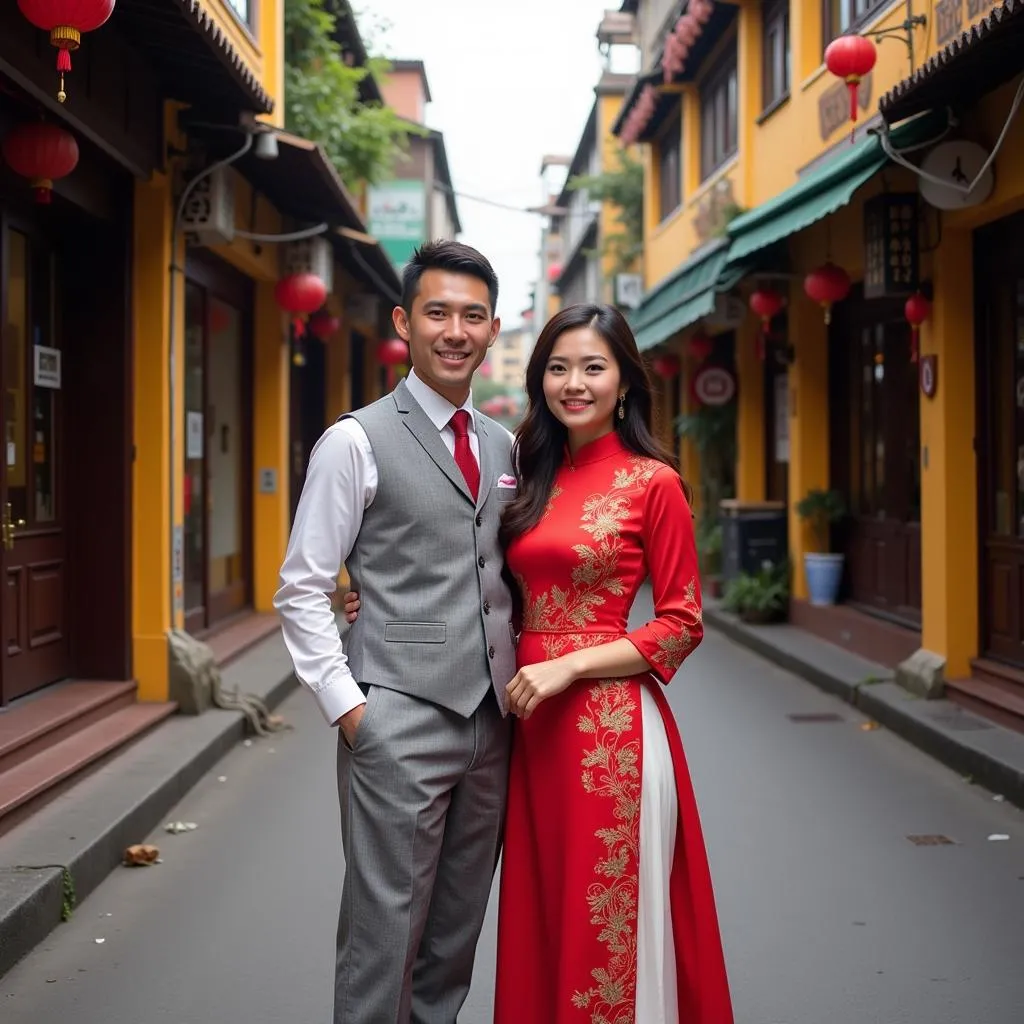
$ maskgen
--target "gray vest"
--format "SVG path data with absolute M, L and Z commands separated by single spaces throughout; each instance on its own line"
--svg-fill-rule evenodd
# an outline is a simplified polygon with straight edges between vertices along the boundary
M 349 415 L 363 427 L 372 446 L 378 473 L 377 493 L 365 515 L 346 567 L 361 600 L 360 613 L 346 640 L 346 651 L 355 680 L 398 690 L 470 717 L 492 687 L 503 712 L 509 707 L 505 687 L 515 673 L 511 594 L 502 578 L 503 556 L 498 543 L 498 526 L 504 504 L 516 495 L 515 487 L 496 487 L 500 476 L 512 474 L 508 433 L 478 412 L 474 413 L 480 447 L 481 481 L 475 504 L 459 468 L 436 428 L 402 381 L 391 395 Z

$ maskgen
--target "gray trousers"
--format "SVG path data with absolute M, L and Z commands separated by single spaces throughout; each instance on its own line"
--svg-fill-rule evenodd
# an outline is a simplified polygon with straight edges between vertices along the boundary
M 338 770 L 345 872 L 338 932 L 334 1024 L 454 1024 L 470 987 L 475 953 L 499 852 L 506 804 L 510 727 L 490 693 L 470 719 L 396 691 L 372 685 L 352 749 L 339 733 Z

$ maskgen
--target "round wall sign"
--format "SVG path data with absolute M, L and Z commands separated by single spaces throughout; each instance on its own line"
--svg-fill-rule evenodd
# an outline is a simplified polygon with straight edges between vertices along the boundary
M 706 366 L 697 371 L 693 378 L 692 385 L 693 394 L 697 401 L 704 405 L 713 406 L 725 405 L 735 397 L 737 388 L 735 377 L 729 370 L 719 366 Z

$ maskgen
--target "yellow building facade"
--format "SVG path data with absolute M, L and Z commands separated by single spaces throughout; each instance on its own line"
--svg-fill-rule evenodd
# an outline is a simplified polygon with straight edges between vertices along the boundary
M 786 508 L 794 621 L 901 669 L 906 684 L 931 696 L 948 687 L 962 702 L 998 713 L 1024 713 L 1024 618 L 1018 545 L 1024 508 L 1015 416 L 1024 380 L 1015 360 L 1013 262 L 1024 199 L 1020 131 L 1013 131 L 1024 42 L 1024 21 L 1018 1 L 915 4 L 911 23 L 903 3 L 783 2 L 679 4 L 665 24 L 670 32 L 689 9 L 712 8 L 680 72 L 664 76 L 660 63 L 665 34 L 644 54 L 642 73 L 615 128 L 646 144 L 645 299 L 633 318 L 641 348 L 680 357 L 679 402 L 688 408 L 700 369 L 718 363 L 735 381 L 735 497 L 741 502 Z M 845 555 L 840 608 L 823 611 L 810 604 L 803 556 L 818 549 L 812 530 L 795 509 L 814 489 L 838 492 L 849 512 L 831 531 L 829 550 Z M 857 87 L 857 123 L 851 124 L 848 88 L 825 67 L 824 48 L 844 32 L 872 39 L 877 61 Z M 805 278 L 829 262 L 846 271 L 850 291 L 829 313 L 806 295 Z M 950 175 L 960 159 L 966 181 L 993 152 L 992 175 L 967 202 L 951 202 L 946 176 L 923 187 L 920 172 Z M 771 291 L 783 300 L 766 338 L 749 302 L 753 293 Z M 928 314 L 915 341 L 904 303 L 918 291 L 929 300 Z M 683 470 L 694 481 L 702 475 L 697 452 L 683 444 Z M 640 126 L 629 118 L 647 88 L 653 113 Z M 626 4 L 643 23 L 645 3 Z

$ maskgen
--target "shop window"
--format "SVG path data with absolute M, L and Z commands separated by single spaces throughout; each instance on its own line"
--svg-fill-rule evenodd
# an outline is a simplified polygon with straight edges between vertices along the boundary
M 659 155 L 659 220 L 663 221 L 678 209 L 682 201 L 681 137 L 682 133 L 681 113 L 676 112 L 670 119 L 660 138 L 658 149 Z
M 735 47 L 727 58 L 708 75 L 701 88 L 701 166 L 702 180 L 707 178 L 736 154 L 738 147 L 738 76 Z
M 254 26 L 254 12 L 255 0 L 226 0 L 227 5 L 248 28 L 252 29 Z
M 767 111 L 788 97 L 791 79 L 791 56 L 789 32 L 789 0 L 771 0 L 764 4 L 763 26 L 763 108 Z
M 822 10 L 823 48 L 836 38 L 861 24 L 892 0 L 823 0 Z

